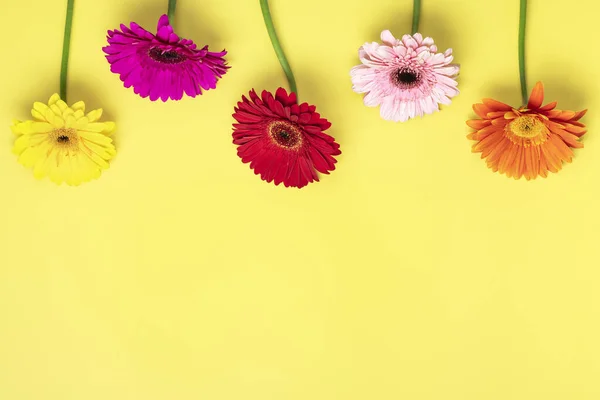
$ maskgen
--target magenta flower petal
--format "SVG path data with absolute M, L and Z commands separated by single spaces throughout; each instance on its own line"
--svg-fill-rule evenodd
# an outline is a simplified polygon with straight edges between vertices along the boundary
M 201 95 L 203 91 L 216 88 L 217 81 L 229 70 L 224 57 L 228 52 L 208 52 L 208 45 L 198 50 L 193 41 L 179 37 L 173 30 L 166 15 L 162 15 L 158 20 L 156 36 L 132 21 L 129 27 L 121 24 L 119 29 L 107 31 L 108 46 L 103 48 L 113 73 L 118 74 L 125 87 L 133 87 L 134 92 L 144 98 L 149 97 L 151 101 L 162 100 L 180 100 L 184 93 L 192 98 Z

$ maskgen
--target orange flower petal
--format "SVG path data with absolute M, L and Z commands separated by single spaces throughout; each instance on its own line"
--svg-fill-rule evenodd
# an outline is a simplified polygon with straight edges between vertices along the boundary
M 585 127 L 585 124 L 584 124 L 580 122 L 575 120 L 573 120 L 569 121 L 570 124 L 580 127 Z
M 487 114 L 492 111 L 492 110 L 483 104 L 479 103 L 473 105 L 473 109 L 476 114 L 482 118 L 487 119 Z
M 531 179 L 533 174 L 534 163 L 532 158 L 531 147 L 527 147 L 523 149 L 524 163 L 523 162 L 524 168 L 524 172 L 526 176 L 526 179 Z
M 507 111 L 512 110 L 511 106 L 493 99 L 489 98 L 486 98 L 482 100 L 484 104 L 492 110 L 495 111 Z
M 540 147 L 538 146 L 532 146 L 531 150 L 533 154 L 533 157 L 535 164 L 534 170 L 535 176 L 539 176 L 541 173 L 541 167 L 542 169 L 541 162 L 541 154 Z
M 511 165 L 508 166 L 508 170 L 512 177 L 516 179 L 520 178 L 522 175 L 520 172 L 521 165 L 522 161 L 522 155 L 523 147 L 519 146 L 517 146 L 516 150 L 516 154 L 513 161 Z
M 517 148 L 515 144 L 511 142 L 508 148 L 505 152 L 501 157 L 499 161 L 499 173 L 506 173 L 509 177 L 512 175 L 508 175 L 509 168 L 512 164 L 517 153 Z
M 482 159 L 487 159 L 497 147 L 502 145 L 503 141 L 507 139 L 504 136 L 500 134 L 495 134 L 497 135 L 490 136 L 489 140 L 483 148 L 481 156 Z
M 568 123 L 563 123 L 565 124 L 561 124 L 564 126 L 565 130 L 579 137 L 583 136 L 587 131 L 585 127 L 586 126 L 580 126 Z
M 497 127 L 493 125 L 490 125 L 476 132 L 477 136 L 477 140 L 481 141 L 493 133 L 501 131 Z
M 507 124 L 511 122 L 511 120 L 503 118 L 498 118 L 491 120 L 492 125 L 496 126 L 498 128 L 504 128 Z
M 558 152 L 558 154 L 563 161 L 571 162 L 574 154 L 571 148 L 566 145 L 564 141 L 561 140 L 559 136 L 555 135 L 550 135 L 549 142 L 555 147 Z
M 523 147 L 522 146 L 520 154 L 519 169 L 519 173 L 518 178 L 522 177 L 523 175 L 528 180 L 530 179 L 530 175 L 528 173 L 526 161 L 526 152 L 527 148 Z
M 577 114 L 576 112 L 572 111 L 564 110 L 566 111 L 561 111 L 561 113 L 556 118 L 560 120 L 567 121 L 573 119 Z
M 505 111 L 492 111 L 487 114 L 487 117 L 491 119 L 501 118 L 501 117 L 503 118 L 505 114 Z
M 549 129 L 554 133 L 555 133 L 561 137 L 574 136 L 575 141 L 576 140 L 584 135 L 587 131 L 583 128 L 569 124 L 564 124 L 564 129 L 558 128 L 561 126 L 557 124 Z M 583 145 L 580 146 L 583 147 Z
M 533 89 L 527 105 L 527 108 L 532 109 L 538 109 L 542 106 L 544 94 L 544 90 L 542 82 L 537 82 L 534 87 Z
M 545 178 L 548 176 L 548 168 L 546 160 L 542 151 L 541 147 L 537 147 L 539 154 L 539 160 L 540 172 L 539 170 L 540 176 L 541 176 Z
M 562 167 L 562 163 L 558 157 L 555 153 L 553 147 L 551 147 L 548 141 L 541 146 L 540 145 L 540 149 L 546 160 L 548 168 L 550 171 L 555 173 L 559 171 Z
M 583 148 L 584 144 L 578 141 L 578 137 L 577 136 L 572 134 L 565 131 L 563 131 L 563 132 L 559 134 L 560 138 L 570 147 L 575 148 Z
M 557 106 L 557 102 L 551 102 L 544 106 L 539 108 L 540 111 L 548 111 L 552 110 Z
M 588 110 L 586 109 L 578 112 L 577 111 L 577 115 L 573 118 L 574 121 L 578 121 L 581 118 L 586 114 Z
M 560 116 L 561 112 L 560 110 L 552 110 L 548 112 L 547 111 L 546 117 L 551 120 L 553 119 L 557 119 L 558 116 Z
M 530 177 L 530 178 L 535 179 L 539 174 L 539 146 L 531 146 L 525 149 L 525 156 L 527 167 Z
M 470 120 L 466 121 L 466 124 L 470 127 L 474 129 L 478 130 L 490 125 L 491 122 L 488 120 L 483 120 L 477 119 L 475 120 Z
M 502 138 L 504 139 L 497 145 L 495 147 L 486 160 L 490 169 L 493 165 L 495 168 L 495 172 L 498 168 L 498 163 L 501 157 L 510 146 L 512 142 L 506 138 Z
M 497 131 L 484 138 L 476 144 L 473 148 L 473 152 L 482 152 L 487 149 L 493 149 L 494 145 L 498 143 L 499 141 L 503 139 L 503 135 Z M 482 158 L 485 158 L 489 152 L 489 150 L 485 156 L 482 153 Z
M 548 121 L 547 124 L 548 128 L 553 132 L 559 135 L 559 131 L 566 131 L 575 135 L 579 137 L 583 136 L 587 131 L 585 126 L 579 126 L 565 122 L 561 123 L 557 123 L 553 121 Z

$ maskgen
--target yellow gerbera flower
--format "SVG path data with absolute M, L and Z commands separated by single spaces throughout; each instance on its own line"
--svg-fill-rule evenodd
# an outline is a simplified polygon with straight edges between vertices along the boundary
M 102 114 L 102 109 L 94 110 L 85 115 L 85 106 L 83 102 L 78 102 L 69 107 L 56 93 L 49 100 L 47 105 L 36 101 L 33 106 L 32 113 L 34 120 L 22 121 L 15 120 L 11 128 L 14 133 L 19 136 L 14 144 L 13 153 L 19 156 L 18 161 L 26 167 L 33 168 L 34 175 L 38 180 L 47 176 L 54 182 L 58 184 L 65 182 L 69 185 L 77 185 L 98 178 L 103 170 L 109 168 L 109 162 L 116 154 L 116 149 L 110 136 L 115 130 L 115 122 L 97 122 Z

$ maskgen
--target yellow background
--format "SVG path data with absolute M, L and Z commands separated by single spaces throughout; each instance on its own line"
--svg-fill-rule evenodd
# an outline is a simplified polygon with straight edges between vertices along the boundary
M 227 49 L 231 69 L 215 89 L 198 98 L 164 104 L 137 97 L 111 73 L 102 53 L 106 30 L 134 20 L 152 31 L 167 0 L 76 1 L 69 80 L 69 100 L 104 108 L 106 117 L 117 122 L 118 156 L 100 180 L 75 188 L 35 180 L 10 152 L 14 137 L 8 127 L 13 118 L 27 119 L 33 101 L 45 101 L 58 87 L 65 0 L 1 0 L 4 29 L 0 84 L 0 120 L 4 126 L 0 148 L 0 400 L 192 400 L 366 400 L 552 400 L 600 398 L 600 237 L 600 141 L 598 137 L 600 98 L 597 5 L 595 1 L 530 0 L 528 46 L 528 82 L 545 81 L 547 101 L 558 100 L 562 109 L 590 108 L 585 146 L 559 174 L 532 182 L 512 180 L 491 172 L 470 149 L 465 121 L 473 116 L 471 104 L 486 96 L 519 105 L 517 51 L 518 0 L 424 0 L 420 31 L 435 38 L 441 50 L 452 47 L 461 69 L 459 97 L 442 112 L 400 125 L 381 120 L 378 109 L 363 107 L 361 96 L 352 92 L 348 70 L 358 62 L 357 48 L 388 28 L 398 36 L 410 29 L 411 0 L 271 0 L 275 22 L 297 78 L 301 100 L 311 102 L 334 124 L 330 132 L 343 147 L 336 172 L 299 191 L 263 183 L 237 156 L 231 140 L 232 107 L 250 88 L 274 90 L 286 84 L 263 25 L 258 0 L 179 0 L 176 22 L 178 33 L 214 50 Z

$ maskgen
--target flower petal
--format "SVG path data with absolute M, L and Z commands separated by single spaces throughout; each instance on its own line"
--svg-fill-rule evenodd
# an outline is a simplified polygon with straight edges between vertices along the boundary
M 537 82 L 534 87 L 533 89 L 527 105 L 527 108 L 532 109 L 538 109 L 542 106 L 544 95 L 544 90 L 542 82 Z

